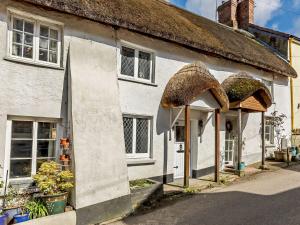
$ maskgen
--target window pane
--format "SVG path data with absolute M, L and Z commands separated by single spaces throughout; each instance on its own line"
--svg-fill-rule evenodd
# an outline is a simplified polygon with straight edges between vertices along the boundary
M 176 126 L 175 135 L 176 140 L 174 141 L 179 142 L 184 142 L 184 132 L 185 134 L 184 130 L 184 126 Z
M 50 38 L 55 39 L 57 40 L 58 38 L 58 31 L 56 30 L 50 29 Z
M 25 160 L 11 160 L 10 167 L 10 178 L 31 177 L 31 159 L 27 159 Z
M 32 140 L 12 140 L 11 143 L 11 158 L 31 158 L 32 156 Z
M 23 31 L 23 20 L 18 19 L 14 18 L 13 25 L 13 29 L 21 31 Z
M 22 55 L 22 46 L 20 45 L 13 44 L 12 51 L 12 55 L 19 56 L 21 57 Z
M 28 58 L 32 58 L 33 56 L 33 48 L 32 47 L 24 46 L 24 48 L 23 57 Z
M 40 29 L 40 36 L 47 37 L 49 36 L 49 28 L 45 26 L 41 26 Z
M 50 50 L 55 51 L 57 51 L 57 41 L 51 40 L 50 41 Z
M 23 34 L 19 32 L 15 31 L 13 31 L 13 41 L 14 43 L 18 43 L 22 44 L 23 40 Z
M 55 123 L 39 122 L 38 125 L 38 139 L 55 139 L 55 137 L 52 137 L 52 131 L 55 127 L 56 129 L 56 125 Z
M 139 62 L 138 73 L 138 77 L 141 78 L 149 80 L 150 78 L 150 70 L 151 58 L 151 54 L 149 53 L 141 52 L 140 50 L 139 55 Z
M 49 140 L 51 141 L 46 141 L 42 140 L 44 141 L 38 141 L 37 144 L 37 157 L 55 157 L 55 146 L 56 142 L 52 140 L 53 141 Z
M 44 49 L 48 49 L 48 39 L 42 38 L 40 38 L 40 40 L 39 44 L 40 48 Z
M 39 60 L 44 61 L 48 61 L 48 51 L 46 50 L 41 50 L 40 48 L 39 55 Z
M 134 59 L 135 54 L 135 50 L 130 48 L 122 47 L 121 54 L 122 55 L 121 60 L 121 74 L 130 76 L 134 76 L 134 65 L 135 57 Z
M 49 62 L 56 63 L 57 63 L 57 56 L 56 52 L 49 52 Z
M 138 118 L 137 120 L 136 118 L 136 153 L 147 153 L 148 151 L 148 119 L 142 119 Z
M 24 29 L 25 32 L 33 34 L 34 30 L 34 24 L 29 22 L 25 22 L 25 31 Z
M 25 37 L 24 44 L 32 46 L 33 44 L 33 35 L 31 35 L 25 34 Z
M 133 135 L 133 118 L 123 117 L 124 134 L 125 144 L 125 149 L 127 154 L 130 153 L 132 153 Z
M 12 121 L 12 138 L 32 138 L 32 136 L 33 122 L 29 121 Z

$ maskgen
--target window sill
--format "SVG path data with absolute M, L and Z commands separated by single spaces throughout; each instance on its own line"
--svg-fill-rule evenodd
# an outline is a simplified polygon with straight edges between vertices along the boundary
M 151 158 L 147 158 L 145 159 L 127 159 L 127 166 L 145 165 L 154 164 L 155 164 L 156 160 L 150 159 Z
M 152 83 L 145 81 L 140 80 L 128 77 L 120 76 L 118 76 L 118 80 L 126 81 L 136 83 L 150 86 L 157 87 L 158 85 L 154 83 Z
M 12 62 L 20 63 L 23 64 L 32 65 L 37 67 L 48 68 L 59 70 L 64 70 L 64 67 L 61 67 L 57 65 L 45 64 L 37 62 L 30 61 L 22 59 L 16 58 L 9 56 L 5 56 L 4 59 L 5 60 Z

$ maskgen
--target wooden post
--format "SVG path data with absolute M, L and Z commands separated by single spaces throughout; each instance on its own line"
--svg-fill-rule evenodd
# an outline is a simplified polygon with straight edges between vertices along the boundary
M 219 183 L 220 179 L 220 109 L 216 109 L 215 112 L 215 182 Z
M 263 111 L 261 114 L 261 125 L 262 133 L 261 131 L 262 147 L 262 160 L 261 165 L 262 163 L 261 168 L 264 169 L 265 167 L 265 114 Z
M 238 162 L 237 169 L 239 173 L 240 171 L 241 158 L 242 152 L 242 111 L 240 107 L 238 110 L 238 126 L 237 124 L 238 132 Z
M 189 187 L 190 166 L 190 107 L 191 106 L 187 105 L 185 107 L 185 147 L 184 164 L 184 187 Z

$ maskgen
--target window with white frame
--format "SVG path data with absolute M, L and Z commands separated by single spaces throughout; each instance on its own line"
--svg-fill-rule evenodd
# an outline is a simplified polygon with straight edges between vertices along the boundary
M 60 66 L 61 39 L 61 30 L 58 25 L 52 24 L 30 18 L 28 18 L 13 14 L 11 14 L 10 21 L 8 52 L 10 57 L 22 60 L 30 61 L 38 63 L 55 65 Z
M 8 123 L 8 133 L 10 134 L 8 142 L 9 154 L 9 175 L 10 179 L 31 177 L 38 169 L 43 162 L 51 160 L 55 160 L 56 156 L 56 123 L 33 121 L 29 121 L 10 120 Z
M 125 144 L 125 148 L 127 156 L 127 157 L 132 158 L 150 158 L 151 138 L 151 119 L 146 117 L 130 116 L 124 115 L 123 118 L 124 134 Z
M 125 46 L 121 46 L 120 54 L 121 56 L 120 74 L 126 76 L 134 78 L 143 81 L 148 81 L 154 83 L 153 66 L 153 53 L 146 51 L 133 48 Z
M 273 102 L 274 100 L 274 89 L 273 82 L 271 81 L 265 80 L 263 79 L 262 81 L 268 89 L 271 95 L 272 99 Z
M 265 122 L 265 140 L 267 145 L 273 145 L 274 143 L 274 126 L 272 124 L 272 118 L 270 117 L 266 117 Z

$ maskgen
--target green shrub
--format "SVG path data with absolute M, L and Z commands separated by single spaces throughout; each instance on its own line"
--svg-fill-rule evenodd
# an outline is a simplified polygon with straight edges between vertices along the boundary
M 51 195 L 60 194 L 65 192 L 73 188 L 73 179 L 74 177 L 72 172 L 70 171 L 63 171 L 61 170 L 61 166 L 57 163 L 53 161 L 49 161 L 51 162 L 44 162 L 39 169 L 37 173 L 33 178 L 41 192 L 45 195 Z

